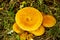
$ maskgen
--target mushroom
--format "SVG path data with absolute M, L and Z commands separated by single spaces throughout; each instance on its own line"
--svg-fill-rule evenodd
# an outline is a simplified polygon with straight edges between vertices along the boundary
M 19 10 L 16 14 L 15 19 L 18 26 L 22 29 L 26 31 L 32 31 L 38 29 L 41 24 L 42 24 L 43 18 L 43 17 L 40 11 L 32 7 L 26 7 L 24 8 Z
M 53 27 L 56 23 L 56 19 L 51 15 L 44 15 L 43 20 L 43 26 L 48 27 Z
M 29 35 L 28 33 L 27 40 L 33 40 L 34 36 L 34 35 L 30 33 Z
M 35 35 L 36 36 L 40 36 L 44 34 L 45 32 L 45 28 L 41 25 L 37 30 L 29 32 Z
M 20 35 L 20 40 L 26 40 L 28 35 L 28 34 L 29 33 L 25 32 L 21 34 Z
M 24 31 L 21 29 L 19 27 L 15 22 L 13 25 L 13 31 L 14 31 L 19 34 L 23 33 Z

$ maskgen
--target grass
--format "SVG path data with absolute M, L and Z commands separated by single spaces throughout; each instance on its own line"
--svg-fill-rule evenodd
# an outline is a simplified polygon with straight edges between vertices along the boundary
M 44 14 L 49 14 L 54 16 L 55 17 L 57 21 L 56 25 L 52 28 L 46 28 L 46 33 L 43 35 L 39 37 L 35 37 L 34 40 L 60 40 L 60 1 L 58 0 L 19 0 L 21 1 L 17 0 L 4 0 L 6 1 L 0 0 L 0 39 L 3 40 L 19 40 L 19 36 L 14 32 L 13 33 L 12 26 L 15 21 L 14 18 L 17 11 L 22 8 L 30 6 L 36 8 L 40 11 L 46 13 Z M 11 31 L 12 31 L 12 32 L 11 33 Z

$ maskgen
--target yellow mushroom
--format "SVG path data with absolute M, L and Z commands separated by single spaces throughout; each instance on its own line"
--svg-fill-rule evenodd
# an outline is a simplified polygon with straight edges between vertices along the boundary
M 20 35 L 20 40 L 26 40 L 28 35 L 28 34 L 29 33 L 25 32 L 21 34 Z
M 28 33 L 27 40 L 33 40 L 34 36 L 34 35 L 30 33 L 29 35 Z
M 19 10 L 16 14 L 15 18 L 16 22 L 21 29 L 28 31 L 32 31 L 38 29 L 39 27 L 42 23 L 43 17 L 41 13 L 42 12 L 40 12 L 36 9 L 32 7 L 26 7 L 24 8 Z
M 44 34 L 45 32 L 45 28 L 41 25 L 37 30 L 33 31 L 30 32 L 36 36 L 40 36 Z
M 21 30 L 15 22 L 13 25 L 13 31 L 15 31 L 15 32 L 20 34 L 24 32 L 22 29 Z
M 56 19 L 51 15 L 44 15 L 43 20 L 43 26 L 48 27 L 53 27 L 56 23 Z

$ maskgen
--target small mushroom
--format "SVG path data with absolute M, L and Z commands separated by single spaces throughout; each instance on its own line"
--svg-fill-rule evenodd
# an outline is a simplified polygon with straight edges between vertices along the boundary
M 26 31 L 32 31 L 38 29 L 40 25 L 41 25 L 43 20 L 43 16 L 42 16 L 41 12 L 36 9 L 32 7 L 26 7 L 24 8 L 19 10 L 16 14 L 15 18 L 16 22 L 20 28 Z
M 21 29 L 19 27 L 15 22 L 13 25 L 13 31 L 14 31 L 19 34 L 23 33 L 24 31 Z
M 28 35 L 28 34 L 29 33 L 25 32 L 21 34 L 20 35 L 20 40 L 26 40 Z
M 34 35 L 30 33 L 29 35 L 28 33 L 27 40 L 33 40 L 34 36 Z
M 56 23 L 56 19 L 51 15 L 44 15 L 43 20 L 43 26 L 48 27 L 53 27 Z
M 33 31 L 30 32 L 36 36 L 40 36 L 44 34 L 45 32 L 45 28 L 41 25 L 37 30 Z

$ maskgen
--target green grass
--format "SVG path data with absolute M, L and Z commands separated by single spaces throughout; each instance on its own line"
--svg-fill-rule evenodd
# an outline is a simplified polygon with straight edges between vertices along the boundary
M 49 14 L 54 16 L 56 18 L 57 22 L 55 26 L 51 28 L 46 28 L 46 30 L 45 34 L 39 37 L 36 37 L 33 39 L 38 40 L 60 40 L 60 1 L 58 0 L 24 0 L 26 1 L 22 0 L 23 1 L 15 0 L 11 0 L 7 1 L 9 0 L 2 1 L 4 0 L 0 0 L 0 8 L 3 8 L 3 10 L 0 10 L 0 39 L 3 40 L 19 40 L 19 36 L 14 32 L 13 33 L 12 26 L 15 21 L 14 19 L 16 18 L 14 18 L 17 11 L 22 8 L 30 6 L 35 8 L 42 12 L 46 13 L 44 14 Z M 11 31 L 12 31 L 12 32 L 11 33 Z

